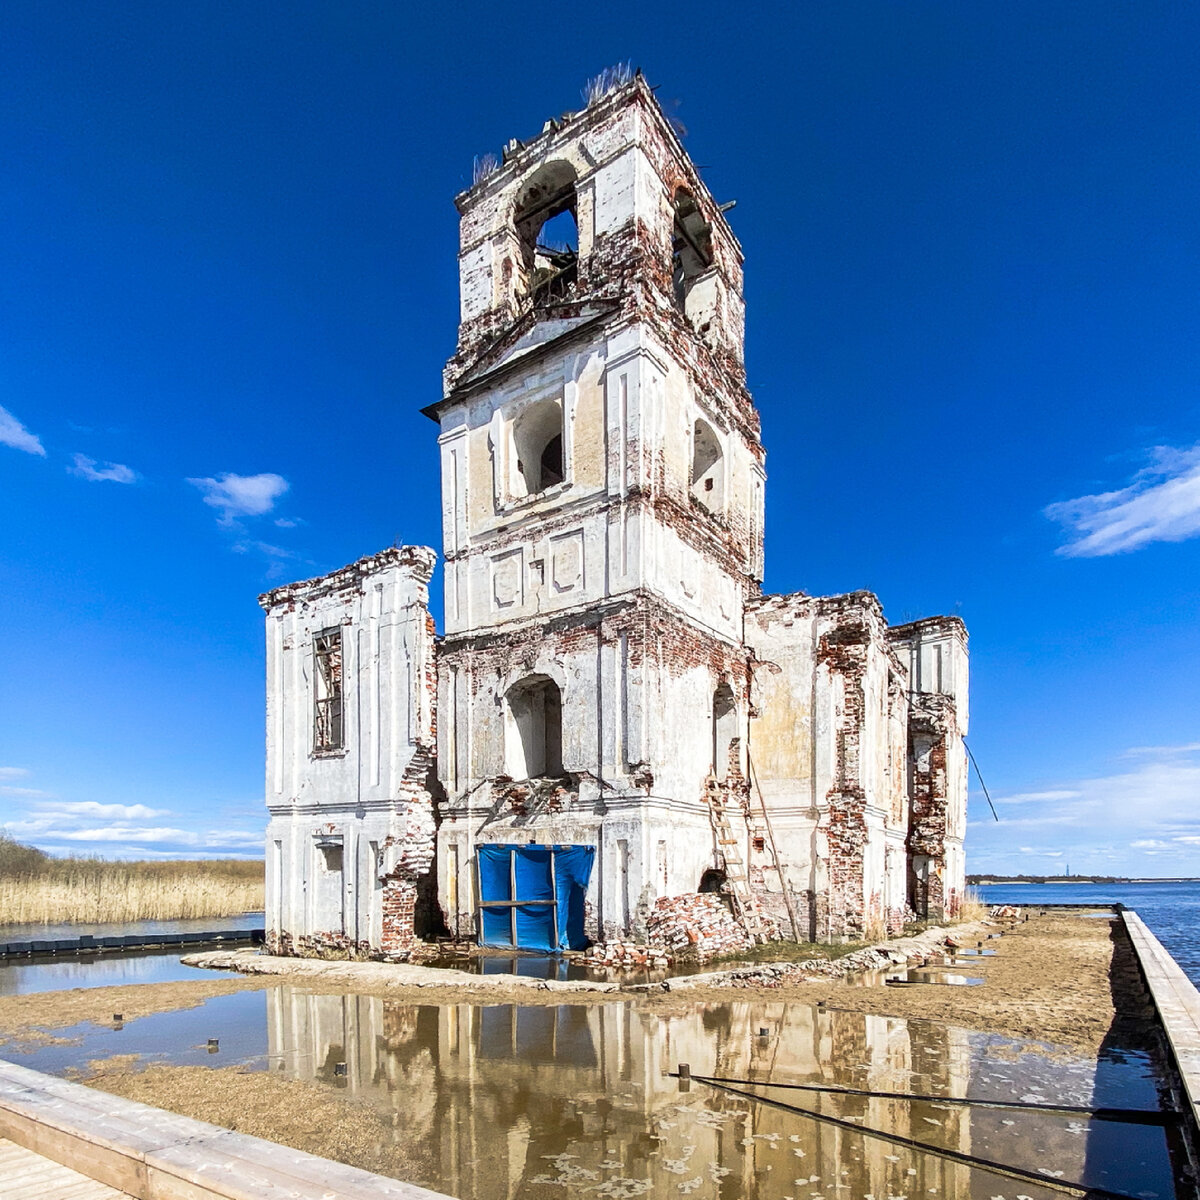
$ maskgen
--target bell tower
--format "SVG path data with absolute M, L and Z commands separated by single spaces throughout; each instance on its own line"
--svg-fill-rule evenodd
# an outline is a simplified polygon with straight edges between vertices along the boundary
M 594 92 L 585 109 L 550 120 L 528 144 L 513 140 L 456 202 L 460 213 L 460 325 L 441 400 L 424 410 L 440 425 L 446 634 L 438 656 L 438 773 L 444 790 L 438 851 L 439 899 L 449 922 L 461 934 L 474 929 L 480 847 L 585 846 L 596 853 L 583 910 L 590 938 L 635 933 L 656 897 L 697 891 L 715 848 L 705 797 L 713 779 L 740 786 L 748 709 L 748 656 L 743 643 L 744 605 L 761 591 L 764 472 L 758 415 L 744 383 L 742 252 L 721 208 L 709 193 L 642 76 Z

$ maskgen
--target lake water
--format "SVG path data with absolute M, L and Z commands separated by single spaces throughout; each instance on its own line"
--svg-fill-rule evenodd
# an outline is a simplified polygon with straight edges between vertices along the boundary
M 171 933 L 240 930 L 264 927 L 264 912 L 252 912 L 227 916 L 166 920 L 148 920 L 129 922 L 20 924 L 0 925 L 0 941 L 43 940 L 77 938 L 83 935 L 103 936 L 147 935 Z
M 1028 906 L 1042 904 L 1101 904 L 1122 903 L 1136 912 L 1159 939 L 1196 985 L 1200 988 L 1200 882 L 1177 883 L 981 885 L 976 889 L 986 903 Z
M 1114 1044 L 1097 1060 L 930 1021 L 884 1017 L 790 1002 L 732 1001 L 663 1012 L 632 1004 L 533 1006 L 502 1004 L 412 1005 L 380 997 L 323 995 L 285 984 L 212 999 L 199 1007 L 127 1021 L 121 1029 L 88 1025 L 56 1032 L 77 1041 L 10 1056 L 35 1069 L 56 1073 L 117 1054 L 138 1054 L 151 1061 L 265 1071 L 334 1088 L 381 1112 L 420 1166 L 414 1182 L 472 1200 L 562 1200 L 563 1196 L 711 1200 L 988 1200 L 1050 1200 L 1061 1192 L 949 1160 L 934 1151 L 943 1148 L 1151 1200 L 1175 1196 L 1168 1136 L 1162 1127 L 1120 1124 L 1076 1114 L 949 1105 L 942 1098 L 966 1097 L 1045 1104 L 1159 1108 L 1159 1079 L 1151 1058 L 1137 1047 Z M 699 1074 L 744 1080 L 749 1096 L 731 1095 L 694 1079 L 686 1092 L 668 1074 L 682 1060 Z M 922 1095 L 916 1100 L 786 1090 L 765 1086 L 764 1081 Z M 870 1129 L 910 1138 L 930 1149 L 906 1147 L 870 1135 Z M 781 1101 L 798 1111 L 768 1107 L 754 1096 Z

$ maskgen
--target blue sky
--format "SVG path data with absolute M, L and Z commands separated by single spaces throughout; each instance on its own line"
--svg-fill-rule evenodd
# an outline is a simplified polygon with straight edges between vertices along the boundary
M 469 183 L 473 159 L 579 105 L 585 79 L 618 60 L 643 68 L 719 200 L 737 199 L 731 218 L 746 251 L 749 373 L 768 445 L 767 589 L 878 592 L 892 621 L 957 611 L 972 635 L 972 742 L 1002 821 L 973 793 L 969 850 L 972 869 L 1200 875 L 1200 170 L 1200 8 L 1160 3 L 834 3 L 790 5 L 408 6 L 379 3 L 70 3 L 8 5 L 0 15 L 0 497 L 0 582 L 8 646 L 0 681 L 0 818 L 15 835 L 59 852 L 154 855 L 256 852 L 262 833 L 262 620 L 254 597 L 269 585 L 326 571 L 397 540 L 439 545 L 435 428 L 418 410 L 438 397 L 442 362 L 453 350 L 457 306 L 455 193 Z

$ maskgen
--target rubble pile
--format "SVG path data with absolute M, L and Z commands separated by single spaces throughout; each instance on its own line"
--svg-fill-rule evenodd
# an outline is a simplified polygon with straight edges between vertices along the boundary
M 712 892 L 659 898 L 647 919 L 648 940 L 651 944 L 665 947 L 674 958 L 705 962 L 716 956 L 745 950 L 755 945 L 755 940 L 734 917 L 720 897 Z
M 1016 921 L 1020 920 L 1021 915 L 1021 911 L 1019 907 L 1012 905 L 1000 905 L 998 906 L 992 906 L 989 910 L 989 917 L 993 919 Z
M 727 978 L 715 982 L 717 986 L 742 987 L 780 987 L 824 979 L 838 978 L 864 971 L 884 970 L 906 962 L 909 956 L 900 951 L 882 947 L 867 947 L 836 959 L 815 958 L 791 962 L 778 962 L 737 969 L 728 973 Z
M 673 958 L 662 946 L 651 946 L 624 941 L 612 941 L 593 944 L 579 962 L 590 967 L 617 969 L 639 967 L 661 968 L 671 965 Z

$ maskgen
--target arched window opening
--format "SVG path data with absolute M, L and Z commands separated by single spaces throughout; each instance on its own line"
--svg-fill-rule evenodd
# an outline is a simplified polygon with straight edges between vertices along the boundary
M 704 218 L 693 196 L 681 188 L 675 195 L 672 246 L 672 279 L 675 299 L 678 306 L 686 313 L 688 296 L 696 279 L 712 265 L 713 260 L 711 236 L 712 227 Z
M 693 431 L 693 450 L 690 483 L 691 495 L 709 511 L 719 511 L 723 505 L 723 458 L 720 443 L 714 430 L 707 422 L 697 419 Z
M 511 688 L 507 694 L 506 771 L 514 780 L 521 780 L 545 777 L 559 777 L 563 774 L 562 759 L 562 707 L 560 690 L 554 680 L 542 675 L 535 675 L 522 680 Z
M 562 481 L 564 477 L 563 466 L 563 447 L 561 434 L 555 434 L 547 444 L 541 456 L 540 465 L 540 481 L 542 489 L 546 488 Z
M 578 249 L 577 206 L 574 169 L 566 162 L 553 162 L 545 165 L 532 175 L 521 192 L 514 214 L 514 223 L 519 243 L 523 277 L 520 294 L 536 305 L 564 299 L 577 279 Z
M 708 869 L 703 872 L 697 891 L 702 894 L 709 893 L 720 893 L 726 882 L 726 871 L 717 869 Z
M 520 414 L 515 422 L 513 434 L 516 463 L 513 491 L 518 496 L 537 494 L 565 479 L 565 467 L 563 445 L 563 417 L 560 400 L 538 401 Z
M 713 702 L 713 722 L 712 727 L 713 749 L 713 773 L 717 780 L 724 781 L 728 776 L 732 749 L 738 739 L 737 730 L 737 704 L 733 691 L 728 683 L 722 682 L 715 691 Z

